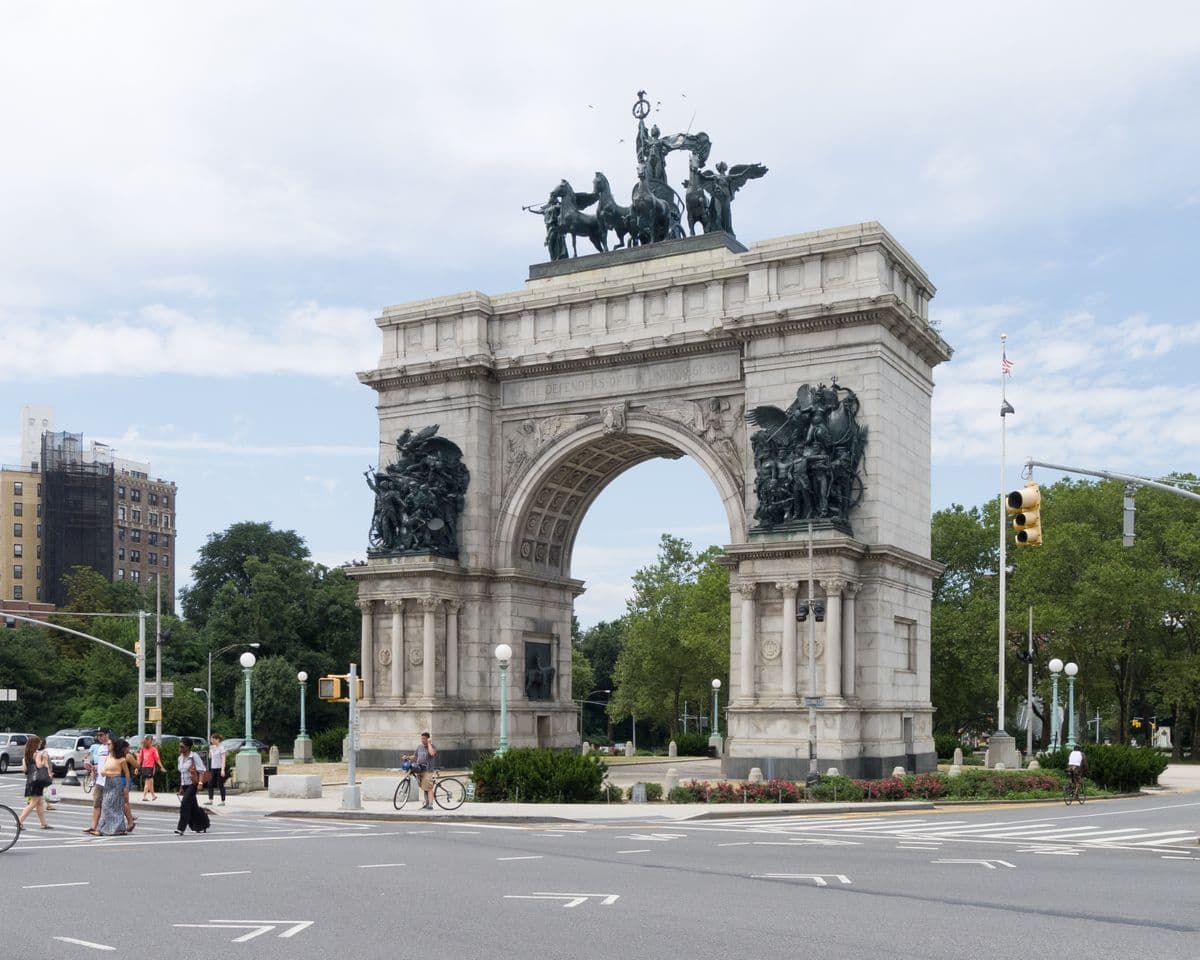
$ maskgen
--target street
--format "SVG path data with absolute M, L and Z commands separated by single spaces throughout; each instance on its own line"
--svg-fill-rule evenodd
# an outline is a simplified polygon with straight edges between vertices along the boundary
M 951 808 L 902 814 L 721 818 L 666 824 L 645 807 L 624 823 L 563 825 L 305 821 L 217 811 L 209 835 L 176 838 L 172 816 L 142 811 L 134 836 L 96 839 L 82 835 L 90 810 L 62 804 L 50 815 L 55 831 L 28 830 L 0 860 L 0 893 L 14 919 L 5 935 L 11 957 L 83 957 L 95 955 L 391 958 L 419 951 L 454 957 L 724 957 L 748 951 L 791 956 L 799 951 L 855 958 L 886 954 L 958 959 L 972 951 L 1001 956 L 1030 950 L 1061 957 L 1195 956 L 1199 919 L 1200 799 L 1194 794 L 1171 794 L 1068 807 L 1058 804 Z M 4 778 L 0 799 L 19 804 L 12 778 Z

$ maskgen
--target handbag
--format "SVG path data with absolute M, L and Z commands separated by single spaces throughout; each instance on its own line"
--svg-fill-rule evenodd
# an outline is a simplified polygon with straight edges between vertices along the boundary
M 52 777 L 49 767 L 38 766 L 35 769 L 33 784 L 45 787 L 49 786 L 52 782 Z
M 211 771 L 206 768 L 200 772 L 197 768 L 193 760 L 192 765 L 193 778 L 199 786 L 207 786 L 211 780 Z
M 45 799 L 48 803 L 57 803 L 59 800 L 59 796 L 57 786 L 52 783 L 45 791 L 44 795 Z

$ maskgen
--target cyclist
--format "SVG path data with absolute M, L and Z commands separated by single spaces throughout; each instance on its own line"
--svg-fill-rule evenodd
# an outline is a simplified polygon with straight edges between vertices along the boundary
M 429 732 L 425 731 L 420 734 L 421 741 L 414 754 L 409 755 L 405 758 L 413 764 L 413 768 L 419 775 L 419 785 L 424 794 L 424 802 L 421 809 L 432 809 L 434 784 L 433 761 L 437 754 L 437 749 L 432 743 Z
M 1086 769 L 1086 758 L 1080 748 L 1076 747 L 1068 755 L 1067 767 L 1073 794 L 1077 798 L 1081 793 L 1081 784 L 1082 776 Z

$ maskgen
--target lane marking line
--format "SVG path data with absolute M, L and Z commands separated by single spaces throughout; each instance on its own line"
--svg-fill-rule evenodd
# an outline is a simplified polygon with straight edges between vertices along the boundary
M 70 882 L 30 885 L 21 887 L 24 889 L 45 889 L 61 887 L 71 887 L 89 885 L 90 882 L 84 881 L 79 882 Z
M 523 856 L 501 857 L 496 858 L 497 861 L 508 861 L 531 860 L 543 859 L 543 857 L 539 855 L 533 855 L 529 856 Z
M 644 849 L 635 849 L 621 850 L 615 851 L 619 854 L 628 854 L 641 853 L 652 852 L 648 847 Z
M 202 873 L 200 877 L 212 877 L 229 876 L 250 874 L 251 870 L 241 870 L 239 871 L 232 871 L 218 872 Z
M 393 867 L 403 867 L 407 865 L 404 863 L 379 863 L 377 864 L 371 864 L 359 865 L 358 869 L 388 868 Z
M 55 936 L 51 939 L 58 941 L 103 951 L 115 951 L 116 947 L 63 936 Z

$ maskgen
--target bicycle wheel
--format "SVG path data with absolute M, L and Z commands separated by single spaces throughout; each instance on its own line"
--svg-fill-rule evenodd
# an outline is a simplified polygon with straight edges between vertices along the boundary
M 439 806 L 446 810 L 454 810 L 460 807 L 465 799 L 465 786 L 461 781 L 453 777 L 438 779 L 434 791 L 434 799 Z
M 394 806 L 396 810 L 402 810 L 409 800 L 412 793 L 413 779 L 411 776 L 407 776 L 398 783 L 393 799 Z
M 1085 788 L 1081 782 L 1079 790 L 1076 796 L 1077 801 L 1082 805 L 1085 801 L 1085 796 L 1086 792 Z
M 1073 794 L 1072 787 L 1069 781 L 1064 786 L 1064 803 L 1069 806 L 1073 798 Z
M 15 811 L 4 805 L 0 804 L 0 852 L 7 850 L 16 842 L 21 831 L 20 822 Z
M 83 788 L 86 793 L 91 793 L 95 784 L 95 771 L 88 771 L 85 776 L 83 783 Z

